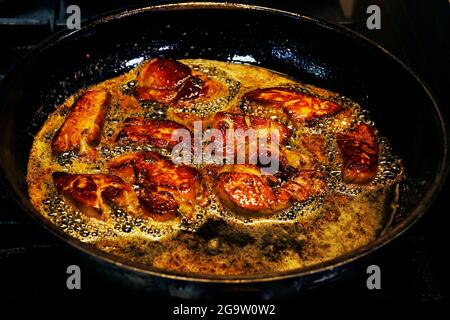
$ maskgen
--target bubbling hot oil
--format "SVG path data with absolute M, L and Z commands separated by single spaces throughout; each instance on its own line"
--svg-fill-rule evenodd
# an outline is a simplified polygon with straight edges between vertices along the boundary
M 341 166 L 338 148 L 334 138 L 336 127 L 348 127 L 361 122 L 374 125 L 367 112 L 354 102 L 344 97 L 330 97 L 351 111 L 351 117 L 340 120 L 336 117 L 322 121 L 313 127 L 295 130 L 287 148 L 295 148 L 302 134 L 320 134 L 325 140 L 329 165 L 323 168 L 329 191 L 325 194 L 294 205 L 289 209 L 269 217 L 247 217 L 235 215 L 224 208 L 215 196 L 212 184 L 205 184 L 210 203 L 205 207 L 196 206 L 194 218 L 189 221 L 183 218 L 167 222 L 158 222 L 140 217 L 132 217 L 119 208 L 112 207 L 105 214 L 110 217 L 106 220 L 89 218 L 77 210 L 57 194 L 51 179 L 51 171 L 62 171 L 77 173 L 96 173 L 107 172 L 107 162 L 116 156 L 135 151 L 153 151 L 169 157 L 171 152 L 149 146 L 115 145 L 113 139 L 121 122 L 132 115 L 151 119 L 170 119 L 167 106 L 154 102 L 141 103 L 132 111 L 124 111 L 118 99 L 113 99 L 105 120 L 102 141 L 98 147 L 99 153 L 98 161 L 90 162 L 69 151 L 53 160 L 49 147 L 52 137 L 61 124 L 75 98 L 71 97 L 53 113 L 39 133 L 33 146 L 30 167 L 36 166 L 39 170 L 29 171 L 29 181 L 39 181 L 42 195 L 34 204 L 43 215 L 68 234 L 85 242 L 91 243 L 101 249 L 128 259 L 166 269 L 191 272 L 221 274 L 247 274 L 280 271 L 304 267 L 328 260 L 364 245 L 375 238 L 385 220 L 386 206 L 392 187 L 397 183 L 402 174 L 401 160 L 394 155 L 388 141 L 381 136 L 377 139 L 380 145 L 379 166 L 377 175 L 371 183 L 365 186 L 348 185 L 341 182 Z M 187 106 L 179 112 L 209 118 L 219 111 L 242 112 L 249 113 L 245 105 L 239 102 L 243 93 L 256 88 L 282 85 L 311 94 L 317 94 L 311 86 L 301 84 L 281 75 L 262 68 L 202 60 L 184 60 L 193 70 L 200 71 L 225 84 L 228 89 L 228 95 L 200 105 Z M 126 96 L 132 93 L 136 85 L 136 69 L 129 73 L 98 85 L 107 88 L 118 95 Z M 206 166 L 196 166 L 205 178 L 211 175 Z M 258 110 L 253 110 L 252 114 L 259 115 Z M 40 174 L 44 176 L 40 179 L 35 178 Z

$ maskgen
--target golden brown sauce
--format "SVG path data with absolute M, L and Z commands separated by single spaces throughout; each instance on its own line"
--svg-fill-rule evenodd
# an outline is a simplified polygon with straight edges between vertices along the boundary
M 112 102 L 107 113 L 96 161 L 68 153 L 57 157 L 51 155 L 51 142 L 55 133 L 62 124 L 76 98 L 82 91 L 70 97 L 52 113 L 36 136 L 30 155 L 27 180 L 32 203 L 42 215 L 70 235 L 110 253 L 127 259 L 170 270 L 212 274 L 251 274 L 289 270 L 308 266 L 332 259 L 364 245 L 375 239 L 389 215 L 390 192 L 401 176 L 401 161 L 393 155 L 386 139 L 379 135 L 380 153 L 377 177 L 368 185 L 348 185 L 341 182 L 339 152 L 335 140 L 335 134 L 359 122 L 372 123 L 360 106 L 346 98 L 322 89 L 299 83 L 283 75 L 259 67 L 204 60 L 179 60 L 189 66 L 224 84 L 228 94 L 208 102 L 176 110 L 158 103 L 142 103 L 129 93 L 133 89 L 139 67 L 127 73 L 88 88 L 105 88 L 112 94 Z M 271 216 L 257 217 L 244 217 L 231 213 L 219 203 L 210 185 L 208 191 L 210 202 L 205 208 L 197 206 L 194 222 L 178 219 L 162 222 L 132 217 L 119 209 L 112 210 L 111 219 L 106 221 L 88 217 L 71 206 L 56 192 L 50 173 L 57 171 L 73 173 L 96 173 L 107 172 L 106 165 L 111 158 L 131 150 L 153 150 L 164 154 L 164 150 L 149 147 L 117 146 L 113 139 L 123 120 L 131 116 L 138 116 L 150 119 L 168 119 L 180 122 L 189 127 L 193 118 L 207 119 L 219 111 L 240 112 L 247 111 L 240 102 L 243 94 L 255 88 L 289 86 L 325 97 L 334 99 L 346 107 L 346 111 L 312 126 L 297 128 L 289 141 L 290 148 L 302 150 L 300 143 L 302 136 L 320 134 L 326 141 L 327 183 L 330 190 L 325 194 L 295 205 L 288 210 Z M 198 169 L 206 180 L 210 176 L 208 167 L 200 165 Z M 253 115 L 258 115 L 258 110 L 253 110 Z

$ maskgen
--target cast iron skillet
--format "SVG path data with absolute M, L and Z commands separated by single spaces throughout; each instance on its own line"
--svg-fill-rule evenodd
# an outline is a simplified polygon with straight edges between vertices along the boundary
M 252 293 L 264 298 L 270 298 L 318 286 L 348 273 L 356 261 L 392 240 L 415 222 L 427 209 L 443 182 L 448 166 L 447 130 L 439 108 L 426 87 L 407 67 L 385 50 L 366 39 L 346 29 L 317 19 L 273 9 L 243 5 L 211 3 L 191 3 L 141 8 L 122 12 L 98 19 L 77 31 L 58 33 L 32 51 L 8 77 L 0 97 L 1 114 L 0 125 L 0 159 L 4 177 L 21 207 L 41 224 L 68 244 L 104 273 L 134 288 L 177 296 L 195 298 L 241 292 Z M 171 272 L 127 261 L 100 251 L 68 236 L 40 216 L 29 203 L 25 178 L 27 161 L 33 138 L 51 111 L 67 97 L 79 89 L 125 72 L 142 60 L 151 57 L 200 58 L 249 63 L 285 73 L 301 81 L 338 92 L 358 102 L 370 112 L 378 127 L 405 161 L 409 181 L 403 185 L 397 214 L 392 222 L 378 238 L 367 246 L 331 261 L 308 268 L 273 274 L 238 276 L 216 276 Z

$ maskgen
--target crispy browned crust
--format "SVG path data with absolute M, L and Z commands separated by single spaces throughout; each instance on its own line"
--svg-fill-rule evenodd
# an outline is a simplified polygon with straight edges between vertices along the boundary
M 254 116 L 248 116 L 235 113 L 223 112 L 217 112 L 214 117 L 212 128 L 219 130 L 221 134 L 224 152 L 224 157 L 227 153 L 234 151 L 235 157 L 241 154 L 245 155 L 245 163 L 249 163 L 250 150 L 253 150 L 259 154 L 264 151 L 269 155 L 274 152 L 279 153 L 279 146 L 285 144 L 291 135 L 291 131 L 288 127 L 281 123 L 270 119 Z M 259 140 L 262 144 L 266 142 L 267 150 L 259 150 Z M 247 134 L 249 129 L 254 130 L 254 139 L 250 139 L 249 135 Z M 231 141 L 227 135 L 227 130 L 233 130 L 233 138 Z M 278 143 L 275 144 L 272 140 L 272 135 L 276 135 Z
M 162 156 L 157 153 L 153 152 L 136 152 L 132 153 L 128 153 L 117 157 L 113 159 L 108 163 L 108 167 L 109 171 L 118 176 L 130 184 L 137 184 L 139 176 L 136 167 L 138 163 L 145 161 L 150 163 L 160 161 L 164 159 Z
M 291 150 L 281 146 L 279 157 L 279 172 L 275 175 L 279 178 L 283 180 L 287 180 L 294 176 L 299 170 L 308 170 L 314 168 L 315 160 L 310 156 L 304 152 L 296 150 Z
M 374 128 L 366 124 L 360 124 L 344 133 L 337 134 L 336 139 L 342 155 L 343 164 L 342 165 L 342 180 L 347 183 L 366 184 L 373 180 L 377 173 L 379 153 L 379 146 L 376 139 Z
M 199 77 L 196 77 L 192 76 L 186 81 L 178 92 L 176 97 L 175 100 L 190 100 L 198 98 L 203 94 L 205 86 L 205 82 Z
M 253 165 L 227 165 L 220 168 L 216 183 L 216 193 L 222 204 L 238 214 L 249 215 L 255 215 L 259 214 L 268 215 L 287 209 L 294 202 L 303 202 L 311 197 L 325 193 L 327 190 L 324 174 L 315 170 L 301 170 L 297 172 L 286 182 L 280 186 L 270 187 L 275 184 L 277 179 L 270 175 L 262 175 L 260 169 Z
M 215 114 L 212 127 L 221 131 L 224 136 L 227 129 L 242 130 L 252 129 L 256 131 L 257 137 L 270 137 L 270 133 L 273 132 L 279 137 L 279 145 L 285 144 L 292 133 L 290 129 L 285 125 L 277 121 L 261 117 L 255 116 L 241 115 L 241 114 L 225 112 L 219 112 Z
M 235 130 L 247 130 L 248 126 L 244 116 L 236 113 L 219 112 L 214 115 L 213 123 L 212 127 L 219 130 L 224 134 L 228 129 Z
M 210 78 L 204 74 L 196 71 L 193 75 L 183 86 L 178 93 L 176 99 L 176 104 L 179 106 L 185 106 L 194 105 L 193 102 L 198 100 L 200 101 L 207 101 L 211 100 L 216 99 L 228 93 L 226 86 L 220 82 Z
M 219 173 L 216 184 L 216 193 L 222 204 L 238 214 L 251 215 L 259 215 L 257 214 L 269 215 L 284 210 L 290 206 L 290 195 L 282 189 L 274 188 L 272 189 L 269 185 L 268 177 L 261 174 L 259 169 L 255 166 L 243 165 L 236 165 L 232 166 L 227 166 L 223 172 Z
M 322 164 L 328 165 L 328 158 L 326 148 L 326 141 L 324 137 L 318 134 L 314 134 L 312 135 L 303 135 L 301 138 L 301 146 L 309 152 L 314 160 Z
M 137 79 L 137 85 L 136 94 L 139 99 L 156 101 L 166 103 L 173 101 L 176 97 L 178 92 L 182 86 L 191 76 L 191 71 L 189 67 L 177 61 L 168 59 L 153 59 L 142 66 Z
M 302 202 L 313 196 L 321 194 L 327 191 L 327 185 L 325 181 L 323 173 L 313 170 L 303 170 L 298 172 L 295 176 L 284 184 L 281 188 L 290 194 L 294 200 L 298 202 Z
M 244 95 L 244 100 L 256 103 L 266 108 L 274 109 L 273 114 L 284 113 L 292 121 L 299 124 L 310 124 L 322 119 L 336 114 L 343 109 L 341 106 L 335 102 L 304 93 L 298 92 L 287 88 L 276 87 L 272 88 L 258 89 Z
M 185 130 L 189 134 L 189 130 L 183 125 L 173 121 L 167 120 L 147 120 L 140 118 L 129 118 L 124 121 L 123 128 L 116 137 L 116 142 L 122 143 L 143 144 L 161 148 L 171 149 L 181 141 L 179 141 L 172 139 L 172 134 L 177 130 Z
M 272 132 L 278 136 L 278 145 L 282 145 L 286 144 L 288 140 L 292 133 L 290 129 L 285 125 L 277 121 L 261 117 L 253 116 L 246 116 L 246 120 L 248 124 L 248 127 L 255 130 L 258 138 L 263 137 L 267 139 L 270 143 L 270 136 Z
M 129 186 L 120 178 L 114 175 L 102 174 L 72 174 L 61 172 L 54 172 L 52 175 L 55 186 L 59 193 L 65 197 L 75 206 L 86 215 L 97 218 L 106 219 L 105 212 L 108 212 L 107 205 L 112 204 L 125 210 L 131 214 L 136 214 L 138 211 L 138 204 L 136 196 Z
M 175 217 L 178 211 L 184 216 L 190 219 L 193 216 L 195 207 L 202 195 L 201 176 L 198 171 L 194 168 L 182 165 L 178 167 L 170 161 L 153 152 L 143 152 L 139 153 L 127 154 L 114 159 L 110 162 L 109 167 L 110 171 L 124 179 L 124 180 L 137 186 L 136 190 L 140 203 L 153 218 L 159 220 L 166 220 Z
M 57 154 L 69 151 L 74 151 L 84 153 L 91 147 L 95 147 L 100 142 L 103 123 L 107 108 L 111 99 L 110 93 L 105 90 L 91 90 L 83 94 L 73 105 L 69 114 L 55 136 L 52 142 L 52 151 Z
M 139 73 L 138 80 L 139 86 L 159 90 L 174 90 L 179 88 L 182 84 L 188 80 L 191 75 L 191 71 L 189 67 L 178 61 L 169 59 L 154 59 L 143 65 Z
M 174 60 L 166 59 L 154 59 L 145 64 L 141 69 L 138 76 L 137 81 L 136 95 L 140 100 L 155 101 L 163 103 L 171 103 L 176 104 L 180 102 L 213 96 L 216 91 L 220 90 L 222 86 L 217 82 L 204 75 L 193 75 L 191 69 L 182 63 Z

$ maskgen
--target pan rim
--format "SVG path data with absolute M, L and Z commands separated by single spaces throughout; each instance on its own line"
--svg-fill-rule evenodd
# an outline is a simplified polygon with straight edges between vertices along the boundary
M 419 76 L 399 59 L 387 50 L 375 42 L 343 26 L 337 25 L 318 18 L 273 8 L 245 4 L 206 2 L 189 2 L 183 3 L 139 7 L 124 10 L 93 19 L 84 25 L 80 30 L 72 31 L 63 30 L 56 33 L 29 52 L 10 72 L 4 80 L 3 91 L 11 81 L 15 72 L 25 67 L 29 58 L 40 53 L 50 46 L 59 42 L 79 32 L 88 30 L 96 26 L 127 17 L 150 11 L 179 10 L 200 10 L 204 9 L 227 10 L 238 10 L 254 12 L 264 12 L 289 17 L 295 19 L 312 23 L 356 39 L 380 50 L 404 69 L 415 79 L 424 90 L 433 105 L 433 109 L 438 120 L 443 144 L 441 161 L 432 183 L 432 187 L 425 192 L 418 203 L 406 219 L 387 233 L 364 246 L 328 261 L 303 268 L 286 271 L 261 274 L 235 275 L 221 275 L 180 272 L 162 269 L 141 263 L 129 261 L 101 250 L 70 236 L 51 223 L 29 204 L 25 203 L 19 199 L 18 192 L 12 185 L 8 177 L 8 172 L 3 163 L 0 163 L 6 181 L 15 192 L 11 195 L 24 211 L 46 229 L 66 243 L 85 254 L 106 262 L 111 265 L 150 276 L 155 276 L 168 279 L 196 282 L 219 283 L 244 283 L 267 282 L 301 277 L 330 271 L 361 258 L 389 243 L 411 227 L 427 210 L 437 196 L 445 181 L 449 170 L 448 165 L 448 153 L 449 141 L 447 124 L 440 107 L 428 86 Z M 327 279 L 317 279 L 318 282 Z

